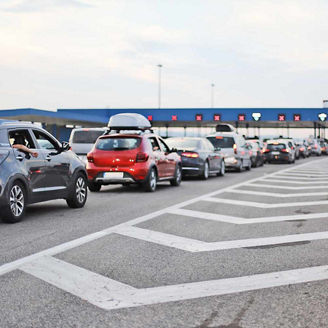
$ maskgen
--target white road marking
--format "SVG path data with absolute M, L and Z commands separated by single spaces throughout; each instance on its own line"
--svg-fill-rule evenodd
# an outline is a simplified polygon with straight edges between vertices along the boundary
M 24 264 L 47 255 L 52 256 L 60 253 L 106 236 L 114 232 L 115 229 L 125 226 L 132 226 L 169 212 L 169 211 L 183 207 L 194 203 L 207 197 L 214 196 L 229 190 L 231 186 L 218 190 L 174 205 L 163 209 L 115 226 L 76 239 L 39 252 L 2 265 L 0 267 L 0 276 L 4 274 L 17 269 Z M 201 213 L 211 217 L 222 217 L 220 221 L 241 224 L 246 224 L 241 219 L 232 217 L 226 217 L 226 221 L 223 220 L 224 217 L 208 213 Z M 261 180 L 263 177 L 258 177 L 253 179 L 242 182 L 233 186 L 235 188 L 246 185 Z M 293 168 L 286 168 L 278 172 L 288 172 Z M 308 165 L 310 163 L 304 163 L 297 166 L 299 168 Z M 266 175 L 268 177 L 277 173 L 275 171 L 274 173 Z M 265 186 L 264 184 L 259 186 Z
M 248 190 L 235 189 L 231 189 L 225 192 L 230 193 L 236 193 L 241 194 L 252 195 L 267 196 L 280 198 L 295 197 L 301 197 L 320 196 L 328 196 L 328 192 L 320 192 L 300 193 L 292 193 L 284 194 L 269 192 L 256 191 Z
M 276 176 L 281 175 L 279 176 L 291 177 L 289 176 L 295 177 L 299 177 L 303 178 L 304 177 L 319 178 L 323 178 L 328 177 L 328 174 L 317 174 L 311 173 L 313 174 L 307 173 L 295 173 L 289 172 L 287 176 L 287 174 L 282 174 L 280 173 L 276 174 Z
M 107 309 L 121 308 L 195 298 L 273 287 L 293 283 L 297 283 L 328 279 L 328 266 L 309 268 L 242 277 L 151 288 L 137 289 L 59 260 L 49 257 L 113 233 L 127 232 L 137 228 L 132 226 L 163 214 L 172 213 L 205 219 L 240 224 L 264 223 L 269 222 L 316 219 L 328 217 L 328 213 L 319 213 L 302 215 L 269 217 L 246 219 L 188 210 L 181 208 L 213 196 L 229 191 L 233 187 L 229 186 L 220 190 L 206 194 L 115 226 L 77 239 L 0 266 L 0 275 L 16 269 L 20 269 L 90 302 L 102 308 Z M 250 247 L 256 245 L 281 241 L 293 242 L 289 240 L 303 241 L 307 238 L 313 238 L 313 240 L 326 239 L 323 233 L 300 234 L 287 236 L 282 236 L 233 241 L 217 242 L 216 247 L 236 248 L 239 241 L 239 247 Z M 165 236 L 161 235 L 162 240 L 166 237 L 166 243 L 177 247 L 187 247 L 185 242 L 192 242 L 191 246 L 195 248 L 202 247 L 206 244 L 211 248 L 216 243 L 207 243 L 199 241 L 165 234 Z M 233 189 L 242 186 L 251 186 L 258 181 L 267 182 L 266 178 L 275 176 L 277 172 L 234 185 Z M 326 186 L 319 186 L 315 187 L 294 187 L 290 189 L 313 189 L 326 188 Z M 296 166 L 297 168 L 313 165 L 312 163 L 306 163 Z M 159 241 L 159 235 L 155 233 L 150 237 Z M 279 173 L 290 172 L 291 168 L 279 171 Z M 281 186 L 270 186 L 270 188 L 281 188 Z M 149 233 L 145 232 L 148 237 Z M 262 187 L 266 186 L 258 184 Z
M 238 200 L 231 199 L 217 198 L 211 197 L 207 197 L 202 200 L 202 201 L 206 201 L 211 202 L 228 204 L 241 206 L 245 206 L 261 208 L 283 208 L 290 207 L 303 206 L 322 205 L 326 205 L 328 204 L 328 200 L 312 201 L 297 202 L 283 203 L 274 204 L 266 203 L 262 203 L 250 201 Z
M 135 288 L 82 268 L 68 263 L 52 257 L 45 256 L 24 265 L 19 269 L 24 272 L 32 275 L 50 284 L 81 298 L 98 307 L 103 308 L 103 302 L 108 307 L 114 308 L 118 306 L 124 307 L 129 306 L 130 303 L 124 303 L 130 293 L 132 296 L 137 290 Z
M 328 213 L 299 214 L 295 215 L 286 216 L 265 217 L 253 218 L 246 218 L 229 216 L 198 211 L 185 209 L 172 209 L 167 211 L 168 213 L 185 216 L 188 216 L 206 220 L 236 224 L 252 224 L 257 223 L 280 222 L 284 221 L 305 220 L 311 220 L 315 219 L 328 218 Z
M 289 172 L 294 173 L 303 173 L 316 174 L 320 175 L 318 174 L 328 174 L 328 171 L 321 171 L 313 169 L 308 169 L 294 170 L 294 169 Z
M 177 301 L 230 294 L 302 283 L 314 282 L 328 279 L 328 266 L 321 266 L 253 275 L 231 278 L 188 283 L 158 287 L 137 289 L 129 286 L 123 285 L 120 289 L 117 282 L 89 271 L 58 260 L 46 258 L 42 258 L 37 261 L 24 265 L 23 270 L 28 273 L 53 285 L 54 286 L 83 299 L 94 305 L 106 310 L 120 309 L 129 307 L 133 307 Z
M 294 190 L 313 189 L 327 189 L 328 187 L 327 185 L 323 186 L 289 186 L 277 185 L 273 185 L 254 183 L 251 182 L 242 186 L 248 186 L 252 187 L 252 186 L 256 187 L 260 187 L 274 189 L 283 189 Z M 261 182 L 265 182 L 266 181 L 261 180 Z
M 254 238 L 213 242 L 206 242 L 189 238 L 183 237 L 161 232 L 135 227 L 128 227 L 119 229 L 116 233 L 148 242 L 155 243 L 163 246 L 170 247 L 190 252 L 204 252 L 233 249 L 251 247 L 274 245 L 317 240 L 328 239 L 328 231 L 320 232 L 299 234 L 278 236 L 261 238 Z
M 321 178 L 315 177 L 307 177 L 293 176 L 279 175 L 275 175 L 274 178 L 277 178 L 286 180 L 291 181 L 291 182 L 296 180 L 299 181 L 317 181 L 315 182 L 321 181 L 325 183 L 327 182 L 328 178 L 324 178 L 320 177 Z
M 306 181 L 290 181 L 286 179 L 276 179 L 273 177 L 269 177 L 271 178 L 264 178 L 260 181 L 267 182 L 277 182 L 284 183 L 299 184 L 310 185 L 308 184 L 315 185 L 320 185 L 325 184 L 326 189 L 327 187 L 327 186 L 326 182 Z

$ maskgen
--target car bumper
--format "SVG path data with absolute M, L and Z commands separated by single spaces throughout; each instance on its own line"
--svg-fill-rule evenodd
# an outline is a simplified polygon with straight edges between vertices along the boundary
M 290 155 L 288 154 L 283 154 L 275 155 L 270 154 L 266 155 L 266 160 L 269 161 L 287 161 L 291 160 Z

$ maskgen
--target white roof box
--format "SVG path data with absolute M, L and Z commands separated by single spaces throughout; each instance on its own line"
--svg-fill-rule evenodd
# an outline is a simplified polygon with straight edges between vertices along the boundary
M 108 126 L 111 130 L 124 130 L 122 129 L 129 130 L 133 129 L 136 130 L 144 130 L 149 129 L 151 128 L 151 124 L 148 119 L 146 119 L 143 115 L 134 113 L 121 113 L 123 114 L 118 114 L 114 115 L 109 119 Z

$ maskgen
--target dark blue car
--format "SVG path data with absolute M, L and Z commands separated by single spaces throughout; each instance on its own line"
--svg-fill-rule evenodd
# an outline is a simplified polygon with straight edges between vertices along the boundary
M 59 143 L 50 133 L 34 124 L 15 122 L 0 123 L 0 216 L 2 220 L 12 223 L 20 221 L 25 213 L 26 205 L 34 203 L 56 199 L 65 199 L 69 207 L 74 208 L 80 208 L 84 206 L 87 198 L 87 176 L 84 164 L 70 148 L 69 144 L 65 142 Z

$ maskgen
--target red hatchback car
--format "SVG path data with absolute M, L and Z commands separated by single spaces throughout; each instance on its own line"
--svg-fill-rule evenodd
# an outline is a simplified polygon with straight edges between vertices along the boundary
M 87 162 L 88 183 L 90 191 L 99 191 L 102 185 L 117 184 L 121 184 L 126 185 L 136 183 L 144 186 L 146 191 L 155 191 L 158 181 L 170 181 L 171 185 L 175 186 L 179 186 L 181 182 L 182 171 L 181 158 L 176 152 L 171 150 L 160 137 L 146 131 L 141 130 L 137 131 L 126 131 L 118 133 L 110 133 L 99 137 L 90 153 L 87 156 L 88 164 Z

